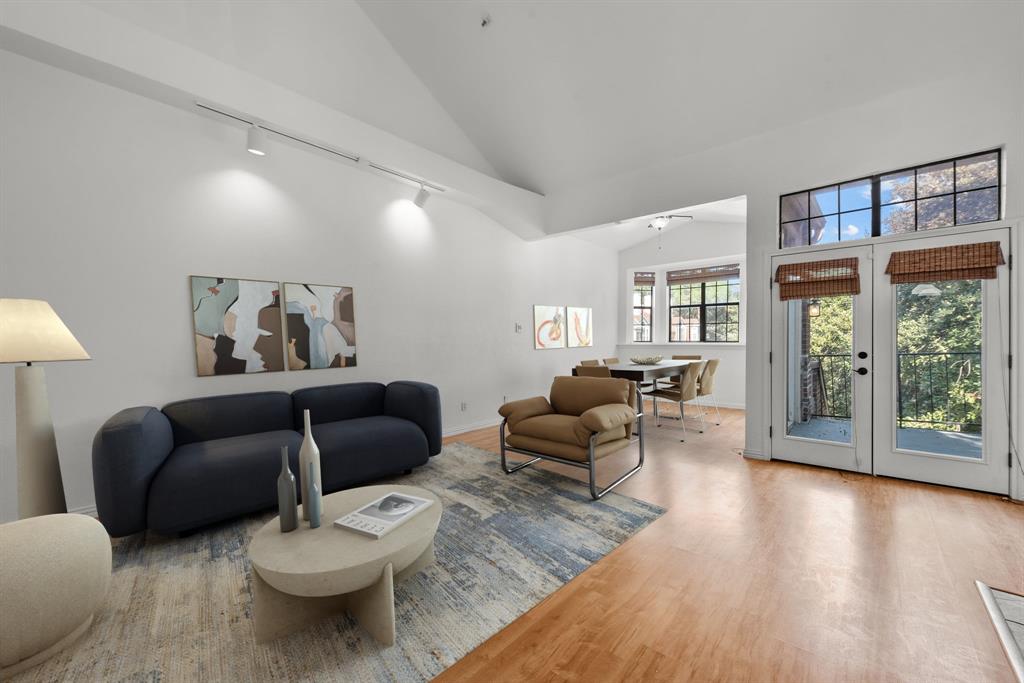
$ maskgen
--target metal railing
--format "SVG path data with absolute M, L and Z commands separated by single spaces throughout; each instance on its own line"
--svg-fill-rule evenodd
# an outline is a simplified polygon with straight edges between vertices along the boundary
M 897 357 L 898 397 L 898 422 L 900 427 L 913 426 L 928 428 L 947 428 L 954 431 L 980 432 L 981 352 L 977 351 L 949 352 L 899 353 Z M 853 367 L 851 354 L 846 353 L 809 354 L 812 388 L 816 397 L 812 416 L 847 419 L 851 417 L 851 383 Z

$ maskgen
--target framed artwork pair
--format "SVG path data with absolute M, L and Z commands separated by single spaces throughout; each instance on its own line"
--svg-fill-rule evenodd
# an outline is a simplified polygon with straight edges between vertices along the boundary
M 549 349 L 587 347 L 593 346 L 592 309 L 587 307 L 534 305 L 534 339 L 535 349 Z
M 198 376 L 208 376 L 308 369 L 351 367 L 356 366 L 356 344 L 353 289 L 349 287 L 294 283 L 278 282 L 192 275 L 191 284 L 195 349 Z

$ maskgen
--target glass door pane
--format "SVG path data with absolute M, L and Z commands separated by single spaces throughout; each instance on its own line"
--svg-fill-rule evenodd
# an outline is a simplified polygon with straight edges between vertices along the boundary
M 982 282 L 978 280 L 951 281 L 896 285 L 896 366 L 897 370 L 896 445 L 898 449 L 977 459 L 982 459 L 982 398 L 984 394 L 982 363 Z
M 793 437 L 848 444 L 853 442 L 853 393 L 851 380 L 853 369 L 853 296 L 846 295 L 787 301 L 788 392 L 786 434 Z

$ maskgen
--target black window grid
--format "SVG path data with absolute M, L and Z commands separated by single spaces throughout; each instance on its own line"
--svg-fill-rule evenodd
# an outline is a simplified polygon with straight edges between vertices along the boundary
M 845 181 L 826 184 L 806 190 L 788 193 L 779 197 L 779 221 L 778 240 L 779 248 L 796 248 L 784 246 L 785 226 L 807 221 L 806 243 L 797 246 L 813 245 L 810 233 L 812 220 L 847 214 L 870 209 L 871 213 L 871 237 L 881 236 L 881 218 L 882 208 L 912 202 L 914 206 L 914 232 L 938 228 L 920 228 L 918 205 L 920 201 L 952 196 L 953 200 L 952 214 L 953 220 L 947 227 L 976 224 L 987 220 L 959 221 L 957 204 L 958 196 L 969 192 L 996 189 L 996 217 L 988 220 L 1001 220 L 1002 214 L 1002 149 L 994 149 L 921 164 Z M 957 189 L 957 165 L 961 162 L 986 156 L 996 154 L 996 179 L 994 183 L 962 190 Z M 953 190 L 924 197 L 919 196 L 919 176 L 921 169 L 953 163 Z M 881 184 L 884 177 L 914 173 L 914 199 L 881 203 Z M 870 180 L 871 186 L 871 198 L 870 207 L 854 208 L 843 211 L 841 187 Z M 837 211 L 810 216 L 810 199 L 813 193 L 833 188 L 837 188 Z M 807 199 L 806 217 L 782 222 L 784 199 L 804 193 Z M 857 237 L 845 241 L 863 240 L 867 238 Z M 839 242 L 843 242 L 841 229 L 838 236 Z

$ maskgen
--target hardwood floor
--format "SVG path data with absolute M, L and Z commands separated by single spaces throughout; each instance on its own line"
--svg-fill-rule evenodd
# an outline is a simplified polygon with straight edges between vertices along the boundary
M 1015 592 L 1024 592 L 1024 507 L 991 495 L 786 463 L 746 460 L 739 453 L 743 440 L 743 412 L 722 410 L 723 424 L 679 442 L 679 423 L 649 424 L 646 467 L 616 491 L 667 507 L 666 514 L 443 673 L 438 681 L 618 681 L 622 680 L 723 681 L 1013 681 L 1013 676 L 974 585 L 975 579 Z M 476 431 L 448 439 L 498 451 L 496 428 Z M 627 466 L 635 448 L 603 460 L 602 484 Z M 580 478 L 580 470 L 548 464 L 543 465 Z

